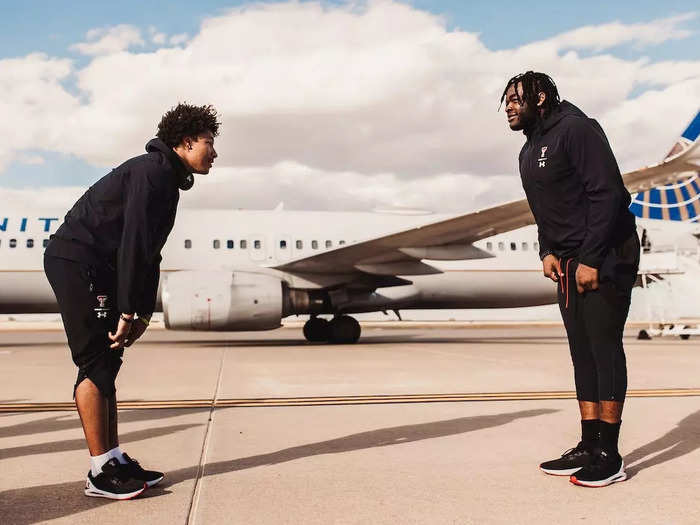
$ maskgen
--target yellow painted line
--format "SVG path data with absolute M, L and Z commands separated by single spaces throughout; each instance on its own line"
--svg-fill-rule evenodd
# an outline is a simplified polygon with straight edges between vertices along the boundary
M 531 392 L 456 393 L 452 394 L 408 394 L 386 395 L 305 397 L 220 399 L 215 402 L 210 399 L 179 400 L 129 401 L 119 402 L 119 409 L 181 409 L 202 408 L 267 407 L 346 405 L 456 402 L 501 401 L 543 400 L 576 399 L 575 391 L 537 391 Z M 73 402 L 63 402 L 59 403 L 10 403 L 0 404 L 0 413 L 16 412 L 68 411 L 76 409 Z M 650 397 L 677 397 L 700 396 L 700 389 L 653 389 L 628 391 L 627 396 L 635 398 Z

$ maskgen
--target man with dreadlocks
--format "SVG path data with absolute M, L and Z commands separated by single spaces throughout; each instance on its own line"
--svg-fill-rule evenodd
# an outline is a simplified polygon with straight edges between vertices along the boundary
M 600 125 L 568 101 L 560 101 L 556 86 L 548 75 L 529 71 L 509 79 L 501 98 L 510 128 L 524 131 L 526 141 L 519 155 L 521 180 L 538 227 L 540 251 L 544 275 L 557 283 L 559 305 L 568 338 L 581 417 L 582 439 L 575 447 L 565 452 L 560 458 L 539 465 L 546 474 L 569 475 L 571 482 L 581 486 L 600 487 L 626 479 L 623 460 L 618 451 L 618 440 L 627 385 L 626 360 L 621 340 L 639 264 L 639 246 L 634 215 L 629 212 L 630 196 L 625 188 L 612 150 Z
M 84 491 L 86 496 L 124 500 L 134 498 L 163 479 L 163 473 L 144 469 L 119 447 L 115 380 L 121 366 L 124 350 L 140 338 L 146 330 L 155 307 L 160 273 L 161 251 L 174 224 L 180 191 L 190 189 L 194 182 L 193 173 L 207 175 L 217 155 L 213 145 L 219 126 L 214 108 L 181 103 L 164 114 L 158 126 L 157 136 L 145 144 L 146 153 L 126 161 L 91 186 L 66 215 L 65 220 L 47 246 L 44 259 L 45 272 L 57 299 L 73 360 L 79 370 L 73 392 L 91 458 Z

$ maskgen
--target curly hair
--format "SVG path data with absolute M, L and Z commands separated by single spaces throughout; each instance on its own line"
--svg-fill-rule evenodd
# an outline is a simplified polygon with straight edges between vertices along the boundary
M 517 90 L 517 85 L 521 83 L 523 92 L 521 103 L 524 101 L 533 107 L 537 106 L 539 92 L 544 92 L 546 96 L 543 106 L 543 118 L 545 118 L 560 104 L 560 97 L 556 85 L 550 76 L 543 73 L 528 71 L 513 77 L 507 82 L 500 100 L 502 105 L 509 87 L 516 86 L 516 96 L 520 99 Z
M 202 133 L 209 131 L 215 136 L 217 136 L 220 123 L 217 119 L 217 112 L 212 105 L 196 106 L 183 102 L 172 108 L 164 114 L 158 126 L 158 130 L 156 136 L 164 142 L 168 147 L 175 147 L 179 145 L 185 137 L 195 137 Z

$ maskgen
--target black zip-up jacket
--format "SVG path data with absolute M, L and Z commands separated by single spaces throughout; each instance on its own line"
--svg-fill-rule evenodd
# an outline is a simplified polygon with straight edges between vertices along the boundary
M 181 182 L 191 176 L 175 152 L 159 139 L 151 139 L 146 146 L 147 153 L 128 160 L 90 187 L 67 214 L 63 223 L 52 237 L 45 254 L 98 266 L 105 266 L 116 272 L 117 286 L 117 306 L 120 312 L 150 316 L 154 310 L 160 273 L 161 251 L 174 224 Z
M 582 111 L 567 101 L 562 101 L 558 108 L 532 130 L 527 130 L 527 140 L 520 153 L 519 160 L 522 183 L 538 227 L 540 250 L 540 259 L 551 253 L 561 258 L 575 258 L 583 264 L 599 269 L 610 249 L 619 245 L 635 233 L 635 217 L 629 210 L 630 196 L 624 185 L 616 160 L 603 130 L 596 120 L 588 118 Z

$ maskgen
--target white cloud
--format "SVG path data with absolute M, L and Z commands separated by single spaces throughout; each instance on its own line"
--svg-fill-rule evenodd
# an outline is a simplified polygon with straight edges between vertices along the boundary
M 206 176 L 196 176 L 195 188 L 181 195 L 181 205 L 186 207 L 239 208 L 271 208 L 283 201 L 288 209 L 319 209 L 336 210 L 340 201 L 343 209 L 361 210 L 383 208 L 408 208 L 434 211 L 449 210 L 469 210 L 521 197 L 523 193 L 516 175 L 486 177 L 464 174 L 438 174 L 415 178 L 405 181 L 401 177 L 391 173 L 367 174 L 347 171 L 339 172 L 329 172 L 290 162 L 281 162 L 267 167 L 215 168 Z
M 186 33 L 180 33 L 182 34 L 177 34 L 170 37 L 169 42 L 172 46 L 177 46 L 184 43 L 189 39 L 189 35 Z
M 624 171 L 661 159 L 695 110 L 700 96 L 700 61 L 677 62 L 622 59 L 609 54 L 582 56 L 573 48 L 598 50 L 622 43 L 654 43 L 683 36 L 680 26 L 690 15 L 632 25 L 616 24 L 581 29 L 515 49 L 496 51 L 488 49 L 476 34 L 447 30 L 443 19 L 394 1 L 372 1 L 367 4 L 332 6 L 306 2 L 261 4 L 235 9 L 205 20 L 196 36 L 183 38 L 183 47 L 163 47 L 150 53 L 103 53 L 78 70 L 72 63 L 40 55 L 0 62 L 0 113 L 10 112 L 13 128 L 0 128 L 0 168 L 22 149 L 41 149 L 72 154 L 93 164 L 110 167 L 141 151 L 163 112 L 178 101 L 215 105 L 223 119 L 212 185 L 201 184 L 184 199 L 194 205 L 214 201 L 236 207 L 270 206 L 280 199 L 295 207 L 331 208 L 399 205 L 458 210 L 480 201 L 509 199 L 520 193 L 516 175 L 522 135 L 510 132 L 497 106 L 504 83 L 512 74 L 532 68 L 552 74 L 563 96 L 603 123 Z M 78 94 L 70 94 L 61 84 L 70 75 L 75 75 Z M 639 85 L 654 87 L 637 100 L 628 99 Z M 102 29 L 89 35 L 88 41 L 100 42 L 108 34 Z M 137 40 L 126 38 L 113 48 L 122 51 Z
M 71 49 L 83 54 L 92 56 L 105 55 L 121 52 L 126 50 L 133 46 L 143 46 L 145 43 L 142 37 L 141 32 L 137 27 L 122 24 L 113 27 L 92 29 L 86 33 L 86 41 L 72 45 Z
M 157 45 L 162 45 L 166 43 L 167 37 L 166 33 L 159 32 L 155 26 L 150 26 L 148 29 L 149 35 L 151 42 Z
M 697 13 L 691 12 L 662 19 L 655 20 L 649 23 L 625 24 L 617 22 L 595 26 L 586 26 L 559 35 L 550 40 L 560 49 L 570 48 L 585 49 L 591 49 L 595 51 L 600 51 L 624 44 L 630 43 L 640 47 L 658 44 L 671 40 L 679 40 L 691 36 L 692 32 L 678 26 L 697 17 Z
M 12 189 L 0 187 L 0 200 L 3 204 L 3 214 L 9 214 L 15 212 L 25 212 L 29 209 L 38 209 L 45 210 L 47 213 L 53 211 L 61 216 L 70 208 L 81 195 L 85 192 L 86 188 L 78 187 L 64 187 L 48 187 L 33 189 Z

